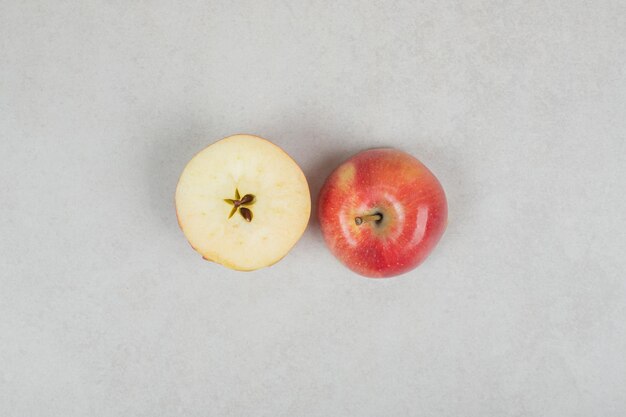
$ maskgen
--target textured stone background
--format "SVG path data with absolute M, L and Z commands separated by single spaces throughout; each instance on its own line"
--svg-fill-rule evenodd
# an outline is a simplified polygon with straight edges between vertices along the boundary
M 72 416 L 623 416 L 626 411 L 626 163 L 626 3 L 622 0 L 500 1 L 474 0 L 382 1 L 0 1 L 0 413 L 3 417 Z M 259 133 L 281 146 L 303 166 L 315 197 L 325 176 L 343 159 L 363 148 L 388 144 L 413 153 L 438 174 L 449 196 L 450 222 L 445 237 L 427 262 L 408 276 L 386 281 L 365 280 L 344 269 L 324 247 L 316 219 L 286 260 L 269 269 L 243 275 L 203 261 L 188 246 L 176 224 L 172 198 L 178 175 L 193 153 L 217 139 L 236 132 Z

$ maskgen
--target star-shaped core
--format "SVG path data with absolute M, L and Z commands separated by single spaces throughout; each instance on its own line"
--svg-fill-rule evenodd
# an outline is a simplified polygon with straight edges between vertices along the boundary
M 238 188 L 235 191 L 235 199 L 224 199 L 225 202 L 233 206 L 233 207 L 228 217 L 229 219 L 238 211 L 243 218 L 250 223 L 253 217 L 252 211 L 247 207 L 254 204 L 255 200 L 255 196 L 251 194 L 246 194 L 241 198 Z

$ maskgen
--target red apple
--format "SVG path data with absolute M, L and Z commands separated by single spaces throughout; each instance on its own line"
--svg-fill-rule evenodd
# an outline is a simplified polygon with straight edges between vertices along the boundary
M 436 245 L 444 232 L 447 222 L 447 204 L 444 190 L 435 176 L 419 161 L 407 153 L 393 149 L 386 148 L 366 150 L 357 154 L 342 164 L 329 176 L 321 190 L 318 203 L 318 214 L 324 238 L 332 253 L 350 269 L 367 277 L 389 277 L 407 272 L 415 268 L 426 258 Z

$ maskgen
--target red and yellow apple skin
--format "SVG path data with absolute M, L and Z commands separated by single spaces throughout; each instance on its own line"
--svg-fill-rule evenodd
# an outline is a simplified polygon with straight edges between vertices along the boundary
M 443 188 L 435 176 L 417 159 L 406 153 L 395 149 L 384 148 L 363 151 L 350 158 L 336 169 L 327 179 L 320 192 L 318 203 L 318 215 L 323 235 L 332 253 L 351 270 L 366 277 L 381 278 L 403 274 L 415 268 L 429 255 L 444 233 L 447 222 L 447 202 Z

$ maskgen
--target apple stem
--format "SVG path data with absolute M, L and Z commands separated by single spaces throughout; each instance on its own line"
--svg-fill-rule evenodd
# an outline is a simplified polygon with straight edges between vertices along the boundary
M 360 225 L 364 223 L 371 222 L 378 222 L 382 220 L 383 216 L 379 213 L 375 213 L 375 214 L 368 215 L 356 217 L 355 220 L 356 225 Z

